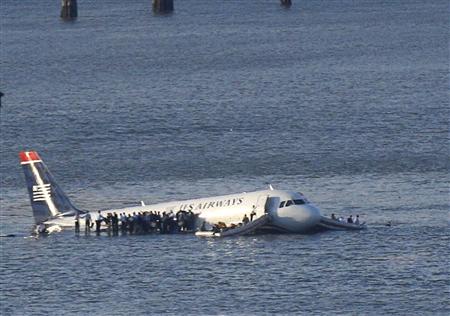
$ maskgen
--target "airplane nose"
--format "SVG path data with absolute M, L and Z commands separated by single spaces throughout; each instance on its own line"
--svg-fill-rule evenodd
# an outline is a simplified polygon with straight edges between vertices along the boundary
M 272 218 L 273 222 L 278 226 L 282 227 L 290 231 L 295 232 L 303 232 L 307 231 L 315 226 L 319 223 L 321 216 L 320 212 L 318 208 L 311 204 L 305 204 L 301 205 L 292 205 L 287 207 L 279 208 Z
M 319 209 L 315 206 L 311 204 L 307 205 L 307 206 L 311 219 L 315 222 L 319 222 L 321 217 L 321 214 Z
M 313 205 L 311 204 L 307 204 L 309 205 L 305 205 L 301 206 L 304 219 L 306 221 L 310 224 L 308 225 L 313 225 L 317 224 L 320 220 L 321 215 L 319 209 Z

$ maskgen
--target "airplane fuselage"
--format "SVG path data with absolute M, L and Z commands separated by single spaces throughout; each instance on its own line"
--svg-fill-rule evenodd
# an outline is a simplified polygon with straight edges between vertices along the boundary
M 166 212 L 191 211 L 197 215 L 196 227 L 200 227 L 204 222 L 211 225 L 222 222 L 227 225 L 240 223 L 245 215 L 249 216 L 252 211 L 256 212 L 255 219 L 267 213 L 271 218 L 270 223 L 267 228 L 279 231 L 295 233 L 302 233 L 311 230 L 320 220 L 320 211 L 312 204 L 301 193 L 281 190 L 263 190 L 259 191 L 195 199 L 169 202 L 147 205 L 143 205 L 114 209 L 109 209 L 101 210 L 104 217 L 108 213 L 123 213 L 128 214 L 148 212 L 152 211 L 161 213 Z M 74 215 L 53 218 L 43 223 L 46 225 L 58 225 L 62 227 L 74 227 Z M 92 221 L 97 218 L 97 211 L 91 211 Z M 80 225 L 84 225 L 84 220 L 85 214 L 80 215 Z

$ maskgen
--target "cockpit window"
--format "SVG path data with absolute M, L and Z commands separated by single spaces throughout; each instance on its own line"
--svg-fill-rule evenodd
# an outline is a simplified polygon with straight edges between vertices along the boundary
M 286 203 L 286 207 L 293 205 L 295 203 L 291 200 L 288 200 Z
M 287 201 L 282 201 L 280 204 L 279 208 L 283 208 L 286 202 Z
M 294 200 L 294 203 L 297 205 L 301 205 L 305 204 L 305 201 L 301 199 L 298 199 Z

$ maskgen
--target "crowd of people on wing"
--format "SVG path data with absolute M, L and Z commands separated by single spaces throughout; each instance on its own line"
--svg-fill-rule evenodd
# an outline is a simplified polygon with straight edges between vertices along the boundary
M 180 210 L 176 214 L 172 211 L 162 213 L 153 211 L 145 212 L 122 213 L 118 214 L 116 212 L 108 213 L 104 216 L 99 210 L 94 220 L 89 212 L 85 214 L 85 231 L 88 232 L 93 228 L 95 222 L 95 231 L 99 234 L 104 227 L 108 233 L 118 234 L 120 230 L 121 234 L 130 234 L 165 233 L 173 233 L 191 231 L 195 230 L 195 225 L 196 215 L 191 211 L 184 211 Z M 79 232 L 80 228 L 79 220 L 80 215 L 76 213 L 75 220 L 75 230 Z
M 232 223 L 228 226 L 223 222 L 217 222 L 219 223 L 213 225 L 212 227 L 212 231 L 215 232 L 221 232 L 225 231 L 239 227 L 241 227 L 253 221 L 254 216 L 256 216 L 256 212 L 253 210 L 250 214 L 250 218 L 245 214 L 241 222 L 237 224 Z M 200 231 L 206 231 L 205 222 L 203 222 L 203 224 L 200 229 Z
M 360 223 L 359 215 L 356 215 L 356 218 L 353 218 L 353 215 L 350 215 L 347 219 L 347 223 L 359 225 Z M 335 214 L 331 214 L 331 219 L 336 220 L 341 222 L 345 222 L 344 218 L 342 217 L 337 218 Z
M 120 230 L 121 234 L 133 234 L 162 233 L 193 232 L 195 228 L 196 215 L 191 211 L 185 211 L 181 210 L 176 213 L 172 211 L 160 213 L 155 211 L 145 212 L 122 213 L 110 212 L 105 216 L 99 210 L 94 220 L 90 212 L 85 214 L 85 231 L 90 232 L 93 228 L 95 223 L 95 230 L 98 235 L 104 228 L 109 233 L 118 234 Z M 256 214 L 254 210 L 250 214 L 250 218 L 245 214 L 240 224 L 231 224 L 227 227 L 226 223 L 219 222 L 213 226 L 213 231 L 222 231 L 239 227 L 253 221 Z M 80 232 L 80 213 L 75 214 L 75 231 Z M 206 230 L 204 221 L 200 230 Z

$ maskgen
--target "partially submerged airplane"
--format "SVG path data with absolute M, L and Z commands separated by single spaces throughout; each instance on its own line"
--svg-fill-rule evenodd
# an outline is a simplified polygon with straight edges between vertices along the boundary
M 100 210 L 104 213 L 120 213 L 131 214 L 141 212 L 165 212 L 192 211 L 196 216 L 196 225 L 197 229 L 205 224 L 213 225 L 219 222 L 225 223 L 227 226 L 240 224 L 245 214 L 256 213 L 256 222 L 250 226 L 253 229 L 241 229 L 244 233 L 261 232 L 306 233 L 319 230 L 334 229 L 326 217 L 321 216 L 319 209 L 310 202 L 302 193 L 298 192 L 279 190 L 275 190 L 270 186 L 269 190 L 251 192 L 180 201 L 176 201 L 149 205 L 141 205 L 115 209 L 108 209 Z M 19 153 L 20 162 L 23 168 L 36 225 L 43 226 L 47 232 L 54 232 L 66 228 L 74 228 L 74 215 L 79 214 L 80 225 L 84 225 L 84 218 L 89 211 L 81 210 L 75 207 L 56 182 L 48 169 L 36 151 L 23 151 Z M 345 227 L 341 225 L 339 228 L 358 229 L 360 225 L 352 227 Z M 94 211 L 90 211 L 93 217 L 96 217 Z

